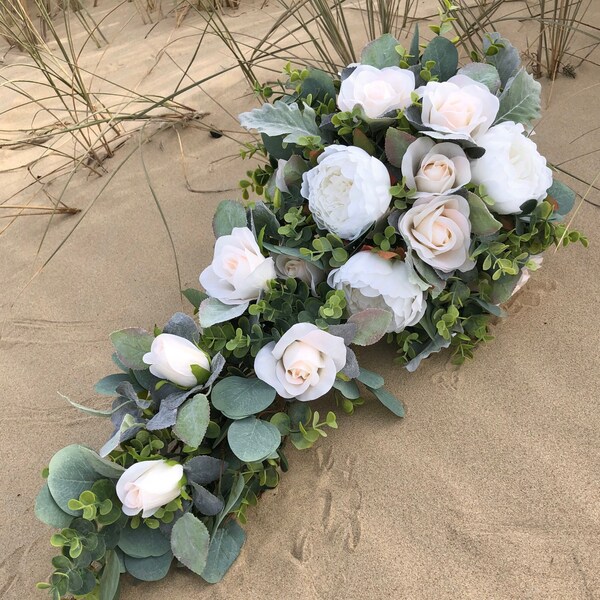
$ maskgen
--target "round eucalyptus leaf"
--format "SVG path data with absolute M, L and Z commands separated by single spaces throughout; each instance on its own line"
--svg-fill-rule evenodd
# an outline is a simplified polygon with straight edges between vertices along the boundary
M 41 489 L 35 501 L 35 514 L 38 519 L 49 526 L 60 529 L 68 527 L 74 516 L 63 511 L 55 502 L 51 494 L 47 484 L 45 484 Z
M 211 396 L 212 404 L 227 417 L 235 420 L 244 418 L 262 411 L 271 405 L 276 398 L 276 390 L 268 384 L 257 378 L 246 378 L 233 376 L 223 379 L 213 387 Z
M 126 527 L 122 530 L 118 546 L 124 553 L 130 557 L 137 558 L 158 557 L 168 552 L 170 548 L 169 541 L 161 532 L 159 529 L 151 529 L 142 523 L 138 528 L 134 529 L 130 527 Z
M 233 422 L 230 426 L 227 435 L 228 442 L 233 453 L 241 460 L 245 462 L 253 462 L 262 460 L 276 451 L 281 442 L 281 435 L 276 426 L 266 421 L 251 417 Z
M 54 500 L 60 509 L 73 516 L 79 515 L 81 511 L 68 509 L 69 500 L 79 497 L 82 492 L 91 488 L 95 481 L 106 478 L 117 479 L 125 470 L 118 465 L 100 457 L 97 453 L 86 447 L 78 445 L 70 445 L 58 451 L 51 460 L 49 465 L 48 488 Z
M 157 581 L 164 578 L 168 573 L 173 557 L 172 551 L 169 551 L 164 554 L 156 557 L 136 558 L 126 555 L 124 557 L 125 569 L 134 577 L 143 581 Z

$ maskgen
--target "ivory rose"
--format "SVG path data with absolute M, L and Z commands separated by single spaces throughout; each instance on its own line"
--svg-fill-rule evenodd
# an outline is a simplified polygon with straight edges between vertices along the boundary
M 410 144 L 403 157 L 401 165 L 402 174 L 406 179 L 406 185 L 411 189 L 416 189 L 415 197 L 448 194 L 452 193 L 468 183 L 471 178 L 470 163 L 464 151 L 459 145 L 449 142 L 437 143 L 426 137 L 420 137 Z
M 337 373 L 345 367 L 347 350 L 343 339 L 328 333 L 309 323 L 299 323 L 292 326 L 280 339 L 277 343 L 272 342 L 263 347 L 256 356 L 254 366 L 257 377 L 272 386 L 281 397 L 288 399 L 295 398 L 301 401 L 313 400 L 322 396 L 332 388 Z
M 422 123 L 433 131 L 423 131 L 429 137 L 440 139 L 460 139 L 474 141 L 491 127 L 499 108 L 499 99 L 484 85 L 475 81 L 464 75 L 456 75 L 444 82 L 429 81 L 422 89 Z
M 276 277 L 273 258 L 265 258 L 262 254 L 253 234 L 247 227 L 235 227 L 230 235 L 225 235 L 218 238 L 215 245 L 213 261 L 200 275 L 200 282 L 210 296 L 215 298 L 228 305 L 238 305 L 258 298 L 262 290 L 266 289 L 268 281 Z
M 299 279 L 309 285 L 314 292 L 317 285 L 324 280 L 324 272 L 315 265 L 303 259 L 281 254 L 275 258 L 276 271 L 279 275 L 286 278 L 290 277 Z
M 379 69 L 369 65 L 358 65 L 348 77 L 342 81 L 338 98 L 338 107 L 343 111 L 351 111 L 357 105 L 362 106 L 367 117 L 372 118 L 378 118 L 395 109 L 404 109 L 412 103 L 411 94 L 415 88 L 415 76 L 410 70 L 392 66 Z
M 390 311 L 393 317 L 387 332 L 399 332 L 409 326 L 416 324 L 424 315 L 426 308 L 425 294 L 414 281 L 414 271 L 404 262 L 387 260 L 374 253 L 363 251 L 354 255 L 343 265 L 329 274 L 328 281 L 330 286 L 344 291 L 350 313 L 354 314 L 369 308 L 378 308 Z
M 206 380 L 210 372 L 210 362 L 206 354 L 190 341 L 177 335 L 162 333 L 153 340 L 150 352 L 143 355 L 143 362 L 150 365 L 149 371 L 157 377 L 170 381 L 180 386 L 189 388 L 199 383 L 190 366 L 197 365 L 206 372 Z
M 355 240 L 388 210 L 392 198 L 390 190 L 391 183 L 389 174 L 384 164 L 360 148 L 352 146 L 331 145 L 319 157 L 317 166 L 303 174 L 301 193 L 308 201 L 310 211 L 319 228 L 329 231 L 344 239 Z
M 447 196 L 419 198 L 407 212 L 399 219 L 399 231 L 409 247 L 426 263 L 442 272 L 449 273 L 456 270 L 467 271 L 474 267 L 474 262 L 469 259 L 469 254 L 471 226 L 469 219 L 469 206 L 467 202 L 462 196 L 454 195 Z
M 536 144 L 524 134 L 524 125 L 507 121 L 493 127 L 477 141 L 485 149 L 486 153 L 472 164 L 472 182 L 484 186 L 486 193 L 494 202 L 491 210 L 500 214 L 510 214 L 519 213 L 521 205 L 530 199 L 541 201 L 546 195 L 546 191 L 552 184 L 552 172 L 548 166 L 544 157 L 539 154 Z
M 116 493 L 122 503 L 122 512 L 131 517 L 142 511 L 142 518 L 148 518 L 155 514 L 157 510 L 178 497 L 181 492 L 181 482 L 183 475 L 183 467 L 179 464 L 170 464 L 165 460 L 149 460 L 136 463 L 127 469 L 118 480 L 116 486 Z

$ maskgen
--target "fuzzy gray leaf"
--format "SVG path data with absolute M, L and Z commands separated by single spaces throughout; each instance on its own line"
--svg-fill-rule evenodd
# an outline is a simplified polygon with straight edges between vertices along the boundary
M 314 110 L 306 104 L 302 112 L 297 103 L 287 104 L 281 101 L 277 101 L 273 104 L 265 104 L 261 107 L 248 112 L 242 113 L 239 117 L 241 125 L 248 130 L 254 129 L 268 136 L 275 136 L 284 135 L 283 142 L 288 143 L 302 144 L 307 142 L 307 137 L 317 144 L 321 140 L 320 131 L 316 123 Z

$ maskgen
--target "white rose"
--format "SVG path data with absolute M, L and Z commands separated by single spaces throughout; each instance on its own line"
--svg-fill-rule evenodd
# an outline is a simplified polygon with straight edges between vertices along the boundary
M 547 190 L 552 184 L 552 171 L 548 167 L 545 158 L 539 154 L 536 144 L 524 134 L 524 125 L 507 121 L 494 126 L 485 134 L 478 139 L 478 144 L 486 149 L 483 157 L 473 162 L 471 167 L 473 183 L 484 186 L 487 194 L 494 202 L 492 210 L 500 214 L 510 214 L 519 213 L 522 204 L 533 199 L 540 201 L 544 199 Z
M 116 492 L 122 504 L 123 513 L 132 517 L 142 511 L 142 518 L 148 518 L 155 514 L 158 509 L 180 496 L 181 490 L 180 482 L 183 476 L 183 468 L 181 464 L 169 465 L 166 460 L 149 460 L 133 464 L 123 473 L 116 484 Z
M 400 219 L 399 224 L 400 233 L 410 248 L 426 263 L 443 272 L 448 273 L 456 270 L 467 271 L 473 268 L 475 263 L 469 259 L 469 254 L 471 226 L 469 219 L 469 206 L 467 202 L 462 196 L 451 195 L 449 196 L 419 198 L 413 205 Z
M 415 88 L 415 78 L 412 71 L 398 67 L 387 67 L 380 69 L 367 65 L 358 65 L 347 78 L 342 81 L 338 98 L 338 107 L 343 111 L 351 111 L 357 105 L 361 105 L 367 117 L 372 118 L 378 118 L 390 111 L 396 109 L 404 109 L 412 103 L 411 94 Z
M 314 292 L 317 285 L 324 280 L 324 272 L 315 265 L 300 258 L 295 258 L 291 256 L 283 255 L 278 255 L 275 259 L 276 270 L 279 275 L 286 278 L 297 278 L 309 285 Z
M 309 323 L 298 323 L 290 328 L 277 343 L 272 342 L 263 347 L 256 356 L 254 367 L 257 377 L 272 386 L 282 398 L 295 398 L 301 401 L 313 400 L 322 396 L 332 388 L 337 373 L 345 367 L 347 350 L 343 339 L 328 333 Z
M 289 189 L 286 183 L 285 178 L 285 167 L 288 161 L 284 159 L 278 159 L 278 164 L 277 168 L 275 172 L 275 185 L 280 191 L 285 193 L 289 193 Z
M 528 282 L 531 276 L 531 270 L 524 266 L 521 270 L 521 275 L 519 280 L 512 293 L 511 297 L 521 290 Z M 529 257 L 529 261 L 532 261 L 537 267 L 533 270 L 538 270 L 541 266 L 543 262 L 543 255 L 533 255 Z
M 415 197 L 449 194 L 454 192 L 469 182 L 471 178 L 470 164 L 463 149 L 456 144 L 449 142 L 437 143 L 426 137 L 421 137 L 410 144 L 403 157 L 401 165 L 402 174 L 406 179 L 406 183 L 409 189 L 417 189 Z
M 329 231 L 344 239 L 354 240 L 367 230 L 371 225 L 385 214 L 389 207 L 392 198 L 390 190 L 391 184 L 389 173 L 383 163 L 358 147 L 350 146 L 331 145 L 319 157 L 317 166 L 303 174 L 301 193 L 308 201 L 312 215 L 319 228 Z
M 276 277 L 273 259 L 263 257 L 252 232 L 246 227 L 235 227 L 231 234 L 219 237 L 216 242 L 212 264 L 203 271 L 200 276 L 200 282 L 209 295 L 228 305 L 242 304 L 248 301 L 257 299 L 262 291 L 266 289 L 268 281 Z
M 429 81 L 422 89 L 422 123 L 434 131 L 423 131 L 427 136 L 439 139 L 454 139 L 475 140 L 491 126 L 496 117 L 499 107 L 499 99 L 484 85 L 475 81 L 464 75 L 456 75 L 444 82 Z
M 346 296 L 348 309 L 352 315 L 369 308 L 378 308 L 391 311 L 394 316 L 387 332 L 398 332 L 420 321 L 426 310 L 425 294 L 415 282 L 413 270 L 404 262 L 387 260 L 374 253 L 363 251 L 354 255 L 341 267 L 331 272 L 328 278 L 329 285 L 334 288 L 343 290 Z
M 200 383 L 192 371 L 191 365 L 199 365 L 206 373 L 206 381 L 210 372 L 210 363 L 206 354 L 190 341 L 182 337 L 170 334 L 162 333 L 153 340 L 150 352 L 143 355 L 143 362 L 150 365 L 150 372 L 157 377 L 170 381 L 183 387 L 190 388 Z

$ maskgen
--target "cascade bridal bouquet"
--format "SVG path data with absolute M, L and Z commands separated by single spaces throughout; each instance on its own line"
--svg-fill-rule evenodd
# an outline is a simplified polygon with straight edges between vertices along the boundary
M 489 320 L 503 315 L 502 306 L 540 264 L 545 249 L 587 239 L 563 223 L 576 195 L 557 180 L 532 139 L 532 122 L 540 116 L 540 85 L 520 65 L 518 51 L 498 34 L 487 35 L 481 55 L 459 69 L 457 49 L 441 35 L 421 49 L 417 33 L 408 51 L 388 34 L 365 47 L 360 64 L 349 65 L 336 80 L 318 69 L 287 70 L 279 95 L 270 87 L 261 90 L 274 101 L 240 116 L 242 125 L 261 134 L 260 142 L 244 146 L 243 156 L 264 159 L 241 183 L 245 202 L 223 201 L 212 220 L 216 241 L 212 262 L 200 274 L 201 291 L 190 289 L 184 292 L 195 308 L 194 317 L 177 312 L 162 329 L 123 329 L 111 335 L 117 372 L 97 382 L 96 392 L 115 397 L 110 407 L 100 411 L 71 402 L 86 413 L 109 418 L 114 429 L 99 453 L 82 445 L 68 445 L 51 458 L 35 508 L 37 518 L 59 530 L 50 541 L 59 550 L 48 582 L 38 584 L 55 598 L 118 599 L 122 573 L 147 582 L 165 578 L 173 562 L 183 565 L 211 584 L 222 579 L 241 551 L 248 509 L 288 471 L 287 450 L 309 448 L 338 425 L 334 411 L 322 415 L 312 402 L 331 392 L 340 411 L 350 414 L 370 396 L 401 418 L 404 414 L 402 403 L 385 387 L 383 377 L 360 366 L 352 347 L 388 341 L 398 363 L 413 372 L 430 354 L 449 347 L 457 363 L 471 357 L 476 344 L 489 339 Z

